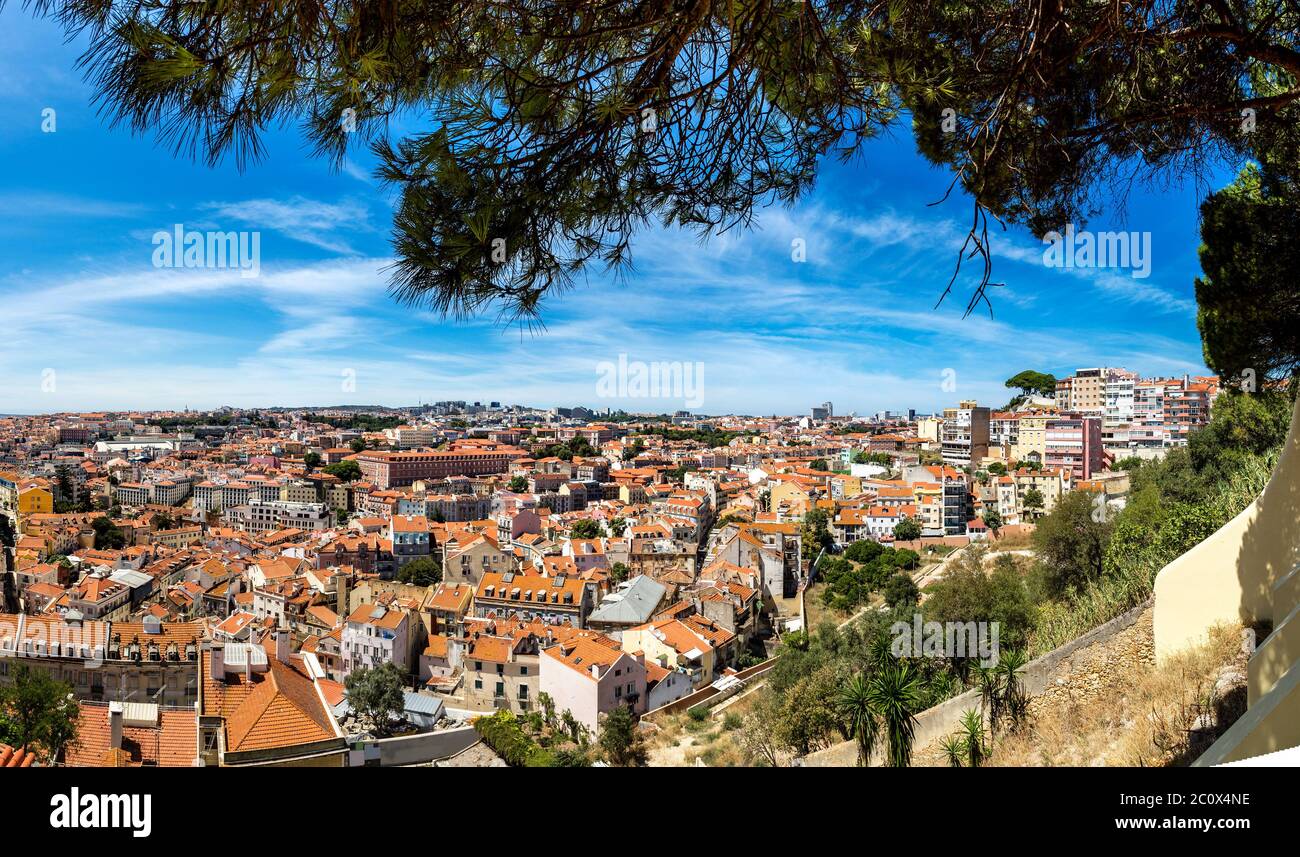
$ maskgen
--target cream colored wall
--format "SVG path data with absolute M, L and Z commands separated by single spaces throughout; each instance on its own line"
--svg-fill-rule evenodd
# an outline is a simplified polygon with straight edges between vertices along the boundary
M 1179 650 L 1206 639 L 1209 629 L 1219 622 L 1261 626 L 1270 631 L 1253 654 L 1248 667 L 1248 710 L 1195 762 L 1198 767 L 1233 762 L 1300 745 L 1300 574 L 1295 563 L 1300 552 L 1300 401 L 1293 412 L 1290 430 L 1274 473 L 1260 497 L 1224 527 L 1160 571 L 1155 582 L 1154 636 L 1157 660 L 1163 660 Z
M 676 667 L 677 653 L 672 647 L 668 646 L 653 635 L 647 626 L 625 630 L 620 641 L 623 651 L 630 653 L 642 651 L 647 662 L 659 663 L 661 658 L 666 658 L 666 664 L 668 668 Z
M 1209 628 L 1221 623 L 1279 622 L 1289 615 L 1295 604 L 1273 604 L 1273 586 L 1292 571 L 1300 544 L 1300 406 L 1293 413 L 1290 431 L 1272 478 L 1259 498 L 1220 530 L 1161 570 L 1155 579 L 1155 644 L 1157 660 L 1207 639 Z

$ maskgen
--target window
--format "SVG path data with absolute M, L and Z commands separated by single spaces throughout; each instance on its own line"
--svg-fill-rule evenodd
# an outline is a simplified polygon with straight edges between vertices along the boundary
M 615 686 L 615 698 L 622 698 L 622 686 Z
M 475 690 L 482 690 L 483 685 L 481 679 L 475 679 L 474 686 Z
M 528 670 L 530 669 L 526 666 L 521 666 L 521 675 L 526 676 L 529 674 Z
M 499 697 L 505 697 L 504 688 L 504 682 L 497 682 L 495 686 L 494 696 Z
M 518 698 L 522 701 L 527 700 L 528 696 L 528 686 L 521 684 L 518 689 Z

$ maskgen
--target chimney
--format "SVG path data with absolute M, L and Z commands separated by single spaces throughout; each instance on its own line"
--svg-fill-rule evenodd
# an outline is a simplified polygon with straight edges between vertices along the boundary
M 210 670 L 212 679 L 216 681 L 224 681 L 225 677 L 224 642 L 216 642 L 212 644 Z
M 341 572 L 334 574 L 334 578 L 336 598 L 336 607 L 335 611 L 341 619 L 346 617 L 350 611 L 348 609 L 348 591 L 347 576 Z
M 292 654 L 291 641 L 291 634 L 287 627 L 281 626 L 276 631 L 276 658 L 283 663 L 288 663 Z
M 114 750 L 122 748 L 123 733 L 124 705 L 121 701 L 110 701 L 109 706 L 110 749 Z

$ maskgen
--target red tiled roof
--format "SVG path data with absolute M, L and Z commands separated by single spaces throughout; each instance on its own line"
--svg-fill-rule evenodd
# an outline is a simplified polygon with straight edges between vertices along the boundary
M 0 768 L 23 767 L 31 767 L 35 761 L 35 754 L 22 748 L 14 748 L 6 744 L 0 744 Z
M 197 715 L 193 709 L 164 709 L 159 712 L 159 722 L 156 727 L 124 726 L 122 732 L 122 747 L 112 748 L 108 705 L 82 701 L 80 707 L 76 742 L 65 751 L 65 764 L 74 767 L 133 767 L 147 764 L 165 767 L 193 767 L 197 758 Z

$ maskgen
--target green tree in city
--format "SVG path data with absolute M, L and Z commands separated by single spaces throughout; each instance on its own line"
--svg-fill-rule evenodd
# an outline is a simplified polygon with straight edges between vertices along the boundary
M 25 747 L 36 752 L 47 762 L 56 761 L 65 749 L 76 743 L 79 711 L 71 686 L 55 680 L 44 670 L 18 664 L 13 666 L 9 684 L 0 686 L 0 741 L 21 748 Z
M 56 496 L 61 502 L 68 503 L 72 503 L 74 499 L 75 487 L 71 479 L 70 471 L 66 465 L 60 464 L 56 466 Z
M 588 540 L 600 538 L 603 534 L 600 523 L 591 519 L 580 519 L 573 524 L 570 530 L 571 538 L 575 539 Z
M 1008 388 L 1018 389 L 1022 398 L 1026 398 L 1032 395 L 1051 397 L 1055 395 L 1057 379 L 1054 375 L 1038 372 L 1034 370 L 1025 370 L 1006 380 L 1005 385 Z
M 866 564 L 871 562 L 886 552 L 886 548 L 878 542 L 872 539 L 861 539 L 852 543 L 844 550 L 843 557 L 855 563 Z
M 1292 158 L 1293 150 L 1266 153 L 1261 163 L 1247 164 L 1233 183 L 1207 197 L 1201 206 L 1201 246 L 1199 252 L 1202 275 L 1195 280 L 1198 318 L 1206 364 L 1225 376 L 1229 388 L 1251 392 L 1261 391 L 1266 380 L 1290 378 L 1300 366 L 1300 287 L 1294 272 L 1300 268 L 1300 248 L 1294 238 L 1300 231 L 1300 174 Z
M 426 586 L 435 585 L 443 579 L 443 570 L 438 560 L 431 556 L 416 559 L 402 565 L 397 574 L 399 582 L 415 585 Z
M 1018 566 L 1015 557 L 1005 554 L 999 555 L 988 570 L 984 561 L 987 551 L 982 547 L 966 548 L 960 558 L 952 560 L 942 580 L 927 588 L 929 595 L 922 607 L 927 621 L 963 623 L 972 622 L 999 623 L 1001 645 L 1014 647 L 1022 644 L 1033 626 L 1035 610 L 1027 579 Z
M 109 517 L 99 517 L 90 522 L 94 533 L 94 548 L 98 550 L 117 550 L 125 547 L 126 537 L 122 530 L 116 526 Z
M 818 555 L 821 551 L 831 548 L 833 541 L 829 528 L 829 515 L 825 509 L 815 508 L 805 513 L 801 526 L 801 550 L 803 558 L 805 564 L 810 564 Z
M 1128 456 L 1117 460 L 1113 463 L 1110 469 L 1116 471 L 1130 472 L 1139 469 L 1143 463 L 1142 459 L 1135 456 Z
M 393 662 L 385 662 L 378 667 L 372 668 L 361 667 L 348 673 L 344 681 L 348 705 L 378 734 L 387 734 L 391 729 L 393 721 L 402 715 L 405 709 L 405 676 Z
M 911 518 L 903 518 L 895 526 L 893 530 L 893 534 L 896 540 L 903 541 L 913 541 L 921 537 L 922 531 L 919 523 Z
M 1111 529 L 1111 523 L 1104 507 L 1096 501 L 1101 495 L 1080 491 L 1071 491 L 1059 499 L 1051 514 L 1039 520 L 1032 536 L 1035 554 L 1042 566 L 1047 593 L 1054 596 L 1063 594 L 1071 589 L 1080 589 L 1090 581 L 1099 578 L 1103 574 L 1105 551 Z
M 826 746 L 837 736 L 844 737 L 844 724 L 837 703 L 837 693 L 841 683 L 841 671 L 833 664 L 826 663 L 797 678 L 782 694 L 777 724 L 777 734 L 782 745 L 794 754 L 802 756 Z
M 622 705 L 617 705 L 601 719 L 598 741 L 598 746 L 610 764 L 617 767 L 643 767 L 647 764 L 649 756 L 647 748 L 638 726 L 637 719 L 629 707 Z
M 614 562 L 610 568 L 610 578 L 612 583 L 617 584 L 626 581 L 629 577 L 631 572 L 628 566 L 621 562 Z
M 319 453 L 313 452 L 309 452 L 304 455 L 304 465 L 306 470 L 310 471 L 320 466 L 322 459 Z
M 1031 487 L 1025 491 L 1022 501 L 1023 508 L 1032 515 L 1041 511 L 1044 507 L 1045 499 L 1039 488 Z
M 887 604 L 893 611 L 902 608 L 915 607 L 919 601 L 920 592 L 915 582 L 910 575 L 898 573 L 889 578 L 881 592 Z
M 522 493 L 527 491 L 528 487 L 528 481 L 525 477 L 517 475 L 511 478 L 508 484 L 508 489 L 514 493 Z
M 362 477 L 362 472 L 359 464 L 354 459 L 347 459 L 334 463 L 323 468 L 323 472 L 335 477 L 344 482 L 352 482 L 358 480 Z
M 1225 479 L 1249 459 L 1280 448 L 1288 434 L 1292 413 L 1292 398 L 1285 390 L 1269 389 L 1245 392 L 1229 387 L 1216 398 L 1209 423 L 1190 434 L 1187 448 L 1188 462 L 1195 472 L 1195 489 Z

